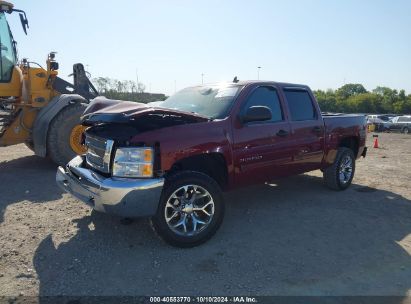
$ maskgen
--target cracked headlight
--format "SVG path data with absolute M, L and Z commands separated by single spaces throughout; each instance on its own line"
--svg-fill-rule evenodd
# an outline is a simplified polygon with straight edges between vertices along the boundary
M 128 147 L 126 148 L 118 148 L 116 151 L 112 169 L 113 176 L 118 177 L 131 177 L 136 178 L 141 177 L 148 178 L 153 176 L 154 152 L 152 148 L 142 147 Z

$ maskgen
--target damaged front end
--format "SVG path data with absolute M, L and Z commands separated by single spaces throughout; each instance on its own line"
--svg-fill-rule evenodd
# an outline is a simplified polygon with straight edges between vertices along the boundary
M 196 114 L 158 107 L 153 107 L 149 105 L 133 102 L 112 100 L 100 97 L 92 101 L 83 114 L 82 118 L 82 125 L 90 127 L 86 130 L 84 139 L 87 150 L 85 157 L 85 163 L 87 167 L 106 176 L 125 176 L 146 178 L 160 175 L 160 144 L 153 137 L 153 141 L 136 141 L 135 136 L 145 132 L 179 125 L 206 122 L 211 119 Z
M 198 114 L 185 112 L 176 110 L 158 107 L 153 107 L 148 104 L 126 101 L 122 101 L 107 99 L 103 97 L 98 97 L 91 102 L 83 114 L 82 119 L 82 124 L 86 126 L 94 126 L 104 124 L 118 124 L 122 125 L 126 124 L 141 132 L 179 125 L 210 121 L 210 118 Z

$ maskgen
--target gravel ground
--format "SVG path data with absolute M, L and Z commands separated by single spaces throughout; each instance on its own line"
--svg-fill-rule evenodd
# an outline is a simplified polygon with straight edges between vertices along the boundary
M 207 243 L 194 249 L 178 249 L 168 246 L 156 237 L 145 218 L 126 224 L 118 218 L 94 212 L 80 202 L 59 190 L 54 182 L 56 167 L 46 160 L 36 157 L 23 145 L 0 148 L 0 295 L 232 295 L 410 295 L 411 281 L 411 135 L 380 134 L 380 149 L 370 149 L 367 158 L 359 160 L 353 184 L 346 192 L 333 192 L 322 185 L 321 172 L 315 172 L 244 189 L 226 194 L 227 212 L 221 230 Z M 372 146 L 372 137 L 368 136 L 368 146 Z

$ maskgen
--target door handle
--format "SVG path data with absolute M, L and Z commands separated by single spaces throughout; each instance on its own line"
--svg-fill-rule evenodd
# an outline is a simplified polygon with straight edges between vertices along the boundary
M 280 130 L 275 134 L 280 137 L 284 137 L 288 135 L 288 132 L 282 129 Z
M 313 132 L 318 133 L 320 133 L 322 130 L 322 128 L 318 126 L 316 126 L 313 128 Z

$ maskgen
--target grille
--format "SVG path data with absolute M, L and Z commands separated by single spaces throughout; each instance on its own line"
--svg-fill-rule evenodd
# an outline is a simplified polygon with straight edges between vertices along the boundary
M 110 173 L 110 157 L 114 141 L 113 140 L 101 138 L 96 136 L 92 136 L 88 134 L 86 134 L 85 142 L 87 147 L 86 160 L 89 165 L 94 168 L 104 173 Z

